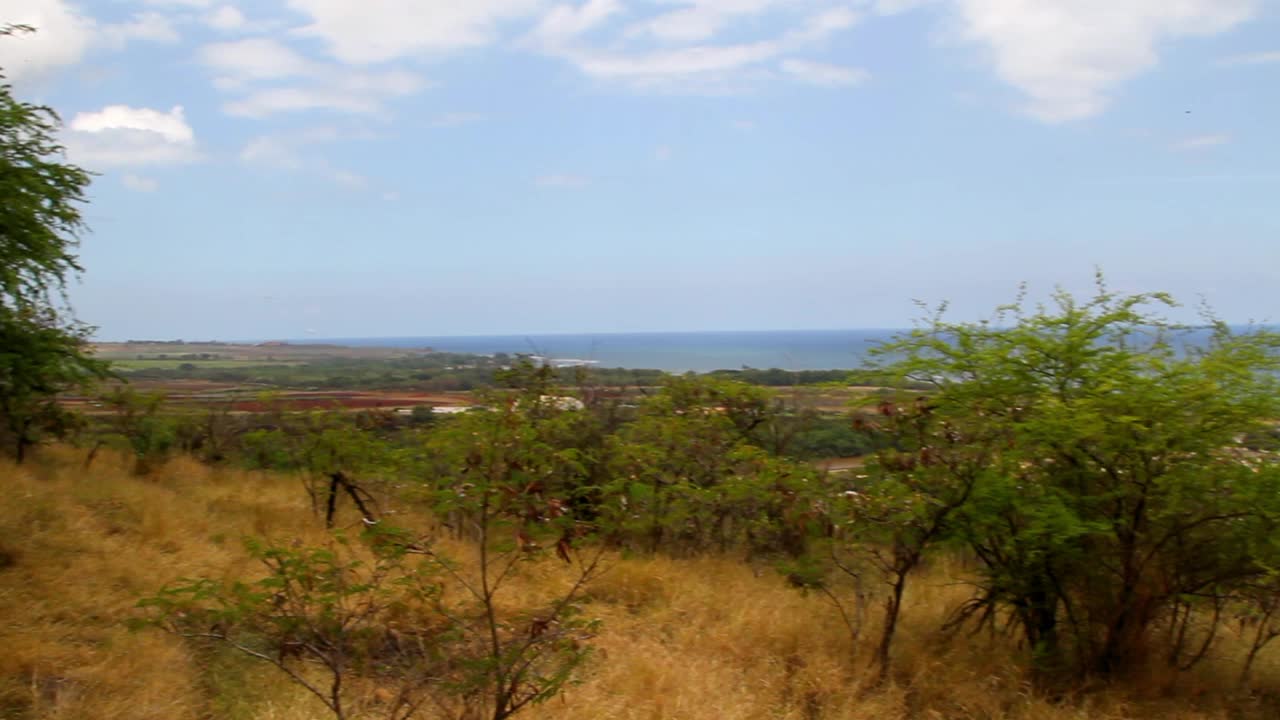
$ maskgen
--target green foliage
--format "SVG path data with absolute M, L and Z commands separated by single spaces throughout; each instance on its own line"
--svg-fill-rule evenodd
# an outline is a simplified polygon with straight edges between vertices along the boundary
M 58 119 L 51 109 L 18 101 L 0 75 L 0 422 L 5 446 L 20 460 L 44 432 L 60 433 L 74 424 L 54 400 L 55 394 L 77 388 L 105 374 L 105 366 L 89 358 L 85 351 L 86 329 L 63 316 L 58 310 L 67 277 L 79 271 L 75 253 L 78 235 L 84 228 L 80 210 L 90 178 L 86 171 L 62 161 L 62 147 L 57 143 Z M 7 35 L 30 28 L 6 25 L 0 36 Z
M 75 254 L 76 238 L 85 229 L 80 211 L 91 176 L 83 170 L 60 160 L 64 150 L 57 140 L 60 121 L 52 109 L 19 101 L 13 97 L 11 86 L 0 77 L 0 199 L 0 303 L 8 309 L 46 306 L 52 298 L 49 293 L 61 290 L 68 276 L 80 270 Z
M 939 311 L 928 323 L 883 349 L 900 376 L 933 386 L 926 403 L 932 438 L 881 458 L 877 480 L 896 487 L 889 497 L 914 498 L 924 478 L 926 517 L 950 506 L 946 493 L 960 501 L 941 521 L 937 536 L 964 543 L 980 561 L 979 594 L 956 617 L 984 622 L 1007 610 L 1017 622 L 1044 677 L 1063 672 L 1114 674 L 1145 660 L 1155 629 L 1176 613 L 1193 613 L 1215 605 L 1276 565 L 1274 551 L 1265 541 L 1279 520 L 1280 475 L 1271 456 L 1242 450 L 1236 440 L 1259 430 L 1278 414 L 1276 336 L 1262 331 L 1238 335 L 1216 321 L 1194 338 L 1146 308 L 1171 302 L 1163 295 L 1115 296 L 1100 281 L 1096 295 L 1085 303 L 1058 291 L 1051 306 L 1026 310 L 1019 303 L 1002 309 L 992 322 L 961 324 L 946 322 Z M 890 522 L 897 529 L 917 528 L 919 515 L 907 504 L 907 516 Z M 1171 662 L 1182 663 L 1185 648 L 1171 647 Z
M 1100 284 L 1096 296 L 1082 303 L 1061 292 L 1048 307 L 1008 306 L 989 323 L 949 323 L 939 314 L 882 349 L 884 389 L 850 417 L 822 417 L 783 403 L 776 392 L 721 377 L 673 376 L 633 407 L 620 394 L 603 392 L 580 370 L 574 390 L 563 389 L 564 371 L 517 360 L 497 376 L 472 413 L 412 420 L 376 413 L 265 413 L 246 420 L 240 445 L 262 467 L 298 469 L 333 491 L 352 474 L 392 479 L 379 487 L 425 503 L 460 550 L 445 554 L 437 537 L 412 539 L 363 513 L 363 525 L 377 531 L 366 547 L 257 549 L 277 588 L 296 586 L 308 604 L 294 614 L 324 618 L 343 608 L 381 607 L 370 628 L 413 628 L 418 655 L 386 665 L 384 648 L 365 656 L 362 641 L 342 640 L 344 683 L 403 669 L 417 679 L 414 691 L 499 718 L 551 696 L 575 676 L 591 626 L 577 612 L 580 591 L 598 571 L 600 546 L 677 554 L 729 552 L 778 561 L 791 584 L 831 601 L 857 646 L 870 607 L 885 611 L 873 657 L 887 679 L 904 596 L 915 572 L 939 552 L 960 555 L 976 593 L 951 616 L 947 628 L 1002 626 L 1019 633 L 1040 681 L 1124 673 L 1156 657 L 1183 669 L 1209 655 L 1224 616 L 1245 617 L 1254 635 L 1241 682 L 1260 651 L 1280 635 L 1280 474 L 1274 453 L 1279 338 L 1264 332 L 1234 334 L 1218 322 L 1196 332 L 1173 327 L 1145 308 L 1168 301 L 1160 295 L 1116 296 Z M 278 617 L 266 625 L 261 590 L 184 585 L 183 597 L 245 610 L 243 616 L 195 616 L 225 629 L 238 622 L 246 646 L 272 658 L 256 641 L 291 642 L 291 624 Z M 529 559 L 554 554 L 572 568 L 570 585 L 544 603 L 513 603 L 510 596 Z M 825 474 L 789 458 L 840 446 L 826 455 L 868 454 L 856 473 Z M 301 679 L 315 677 L 284 657 Z M 352 579 L 305 586 L 329 576 Z M 403 596 L 402 579 L 419 594 Z
M 107 375 L 106 366 L 85 354 L 85 329 L 63 327 L 52 309 L 31 307 L 11 308 L 0 303 L 0 442 L 21 462 L 27 450 L 46 434 L 61 435 L 78 425 L 78 418 L 57 403 L 57 394 L 87 387 Z
M 380 433 L 377 421 L 368 419 L 367 414 L 336 411 L 287 412 L 276 411 L 257 419 L 263 425 L 246 430 L 240 435 L 239 442 L 244 459 L 251 467 L 281 470 L 301 470 L 314 475 L 326 475 L 337 471 L 360 473 L 380 470 L 394 462 L 394 454 L 390 445 Z
M 321 700 L 338 719 L 360 716 L 358 678 L 390 684 L 399 691 L 386 717 L 411 718 L 433 692 L 440 692 L 461 669 L 446 652 L 458 638 L 458 631 L 435 611 L 442 587 L 429 573 L 406 562 L 404 549 L 394 543 L 375 544 L 372 559 L 340 534 L 329 547 L 282 547 L 247 540 L 247 550 L 265 569 L 264 577 L 254 582 L 222 582 L 207 578 L 181 580 L 138 604 L 149 612 L 138 626 L 154 625 L 183 636 L 225 643 L 241 652 L 275 666 Z
M 165 458 L 177 442 L 177 423 L 175 419 L 160 413 L 165 397 L 157 393 L 140 393 L 122 386 L 103 397 L 103 405 L 113 411 L 111 422 L 114 438 L 135 456 L 135 473 L 144 475 L 158 462 Z
M 805 417 L 795 417 L 797 425 L 785 444 L 785 455 L 799 459 L 816 459 L 863 456 L 876 450 L 881 436 L 867 431 L 865 427 L 857 426 L 848 416 L 811 414 Z
M 536 527 L 557 532 L 569 531 L 566 524 L 578 519 L 570 510 L 583 504 L 592 493 L 592 467 L 600 462 L 599 450 L 585 441 L 597 435 L 592 415 L 565 401 L 549 369 L 530 366 L 513 369 L 503 381 L 520 387 L 514 392 L 497 392 L 482 396 L 486 408 L 454 417 L 429 433 L 420 460 L 421 474 L 428 479 L 427 489 L 433 505 L 442 516 L 450 518 L 459 534 L 472 534 L 478 519 L 490 514 L 495 518 L 537 520 Z
M 118 371 L 133 380 L 203 379 L 220 382 L 256 383 L 291 389 L 410 389 L 441 392 L 471 391 L 501 385 L 495 374 L 520 362 L 520 358 L 444 352 L 424 352 L 393 358 L 330 357 L 293 357 L 285 361 L 231 360 L 216 355 L 191 353 L 130 356 L 119 361 Z M 611 387 L 649 386 L 658 385 L 667 374 L 658 370 L 638 370 L 615 368 L 593 368 L 587 372 L 592 384 Z M 578 381 L 581 368 L 558 368 L 550 371 L 557 383 L 568 385 Z
M 609 439 L 611 478 L 604 492 L 603 516 L 614 539 L 628 546 L 652 551 L 695 552 L 745 547 L 751 554 L 776 551 L 797 552 L 804 543 L 798 491 L 816 474 L 810 469 L 770 455 L 757 444 L 759 436 L 777 420 L 777 410 L 768 392 L 738 382 L 688 376 L 670 379 L 659 393 L 643 402 L 638 417 Z
M 246 548 L 265 570 L 257 581 L 222 581 L 205 578 L 179 580 L 138 604 L 146 613 L 133 624 L 138 628 L 157 627 L 188 638 L 223 643 L 251 657 L 272 665 L 322 701 L 337 719 L 376 716 L 399 720 L 442 713 L 455 717 L 483 716 L 503 720 L 529 705 L 556 696 L 587 656 L 584 642 L 592 626 L 578 616 L 575 602 L 586 576 L 548 606 L 534 612 L 515 613 L 498 604 L 500 583 L 488 582 L 474 590 L 459 563 L 439 551 L 429 540 L 414 540 L 406 531 L 372 524 L 356 544 L 340 533 L 325 547 L 281 546 L 248 539 Z
M 410 417 L 412 425 L 419 426 L 426 426 L 431 424 L 436 420 L 436 416 L 432 407 L 428 405 L 417 405 L 412 408 Z
M 173 418 L 175 425 L 175 441 L 179 450 L 213 464 L 224 462 L 232 456 L 238 446 L 238 433 L 241 426 L 232 415 L 228 405 L 209 407 L 200 412 L 178 414 Z

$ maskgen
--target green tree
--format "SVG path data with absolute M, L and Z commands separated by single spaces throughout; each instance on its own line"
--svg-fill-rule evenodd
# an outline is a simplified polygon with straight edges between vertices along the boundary
M 1268 541 L 1280 518 L 1280 476 L 1273 456 L 1238 444 L 1280 415 L 1278 336 L 1262 331 L 1238 334 L 1219 321 L 1197 331 L 1174 327 L 1152 308 L 1173 304 L 1164 294 L 1116 295 L 1099 279 L 1095 296 L 1083 302 L 1059 290 L 1049 305 L 1028 309 L 1020 302 L 1000 310 L 989 323 L 950 323 L 939 310 L 925 324 L 882 349 L 893 373 L 928 387 L 929 425 L 939 430 L 892 463 L 881 462 L 877 482 L 899 490 L 912 506 L 949 510 L 937 532 L 916 539 L 961 541 L 979 561 L 978 594 L 956 615 L 956 622 L 1011 617 L 1024 635 L 1042 679 L 1077 674 L 1115 675 L 1147 660 L 1159 627 L 1168 630 L 1170 659 L 1184 666 L 1204 653 L 1188 652 L 1178 619 L 1201 613 L 1212 627 L 1223 604 L 1267 586 L 1276 562 L 1274 543 Z M 916 528 L 922 515 L 912 510 L 897 528 Z
M 930 553 L 954 532 L 954 520 L 985 475 L 999 472 L 1000 458 L 993 438 L 960 417 L 948 419 L 939 415 L 927 397 L 906 395 L 878 401 L 874 420 L 859 419 L 864 430 L 880 436 L 881 446 L 857 476 L 837 475 L 829 476 L 822 500 L 840 533 L 814 546 L 826 552 L 790 570 L 790 582 L 803 588 L 819 590 L 839 608 L 854 640 L 859 637 L 868 600 L 874 595 L 883 601 L 882 623 L 873 658 L 882 683 L 891 671 L 892 648 L 909 579 Z M 852 592 L 837 594 L 846 585 Z M 833 583 L 831 575 L 845 582 Z
M 779 410 L 769 392 L 735 381 L 690 376 L 668 379 L 660 392 L 647 398 L 638 411 L 638 417 L 609 438 L 611 477 L 604 490 L 601 511 L 612 538 L 633 548 L 683 553 L 744 548 L 752 555 L 776 552 L 798 553 L 804 541 L 804 521 L 797 492 L 814 474 L 810 469 L 771 455 L 766 451 Z
M 483 689 L 469 701 L 487 717 L 499 720 L 551 697 L 573 679 L 586 654 L 585 640 L 593 625 L 579 616 L 579 604 L 586 586 L 600 572 L 601 549 L 583 545 L 593 526 L 572 511 L 589 475 L 582 451 L 572 446 L 572 432 L 588 414 L 562 401 L 548 373 L 526 366 L 507 380 L 518 391 L 485 395 L 486 408 L 444 421 L 427 438 L 421 463 L 427 481 L 424 491 L 437 518 L 464 543 L 464 550 L 445 556 L 436 544 L 424 543 L 421 550 L 437 570 L 459 588 L 449 616 L 475 618 L 468 655 L 475 658 L 467 686 Z M 505 609 L 514 591 L 512 580 L 533 560 L 552 553 L 571 568 L 569 581 L 533 610 L 515 613 Z
M 80 271 L 75 252 L 84 224 L 80 211 L 91 176 L 86 171 L 66 162 L 56 136 L 60 120 L 50 108 L 18 101 L 0 74 L 0 416 L 0 427 L 5 435 L 4 445 L 20 460 L 43 432 L 64 429 L 67 416 L 54 402 L 55 395 L 82 385 L 105 374 L 105 365 L 90 358 L 86 351 L 88 329 L 72 319 L 64 294 L 67 278 Z M 6 35 L 30 29 L 19 26 L 0 27 L 0 41 Z
M 176 420 L 162 414 L 165 397 L 160 393 L 140 393 L 128 388 L 117 388 L 103 397 L 104 405 L 114 411 L 109 425 L 118 439 L 135 458 L 134 472 L 139 475 L 145 475 L 167 456 L 176 441 Z

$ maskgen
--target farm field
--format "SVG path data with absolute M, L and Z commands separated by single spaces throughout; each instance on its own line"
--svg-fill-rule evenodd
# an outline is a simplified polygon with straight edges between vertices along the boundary
M 413 349 L 368 347 L 354 347 L 324 344 L 295 344 L 279 342 L 252 343 L 131 341 L 122 343 L 106 342 L 93 344 L 92 349 L 96 357 L 116 361 L 170 361 L 199 363 L 216 362 L 234 362 L 254 364 L 281 362 L 301 362 L 325 359 L 385 359 L 411 357 L 431 352 L 430 348 Z
M 411 408 L 418 406 L 447 407 L 472 405 L 471 393 L 467 392 L 439 393 L 423 393 L 384 391 L 295 391 L 208 382 L 176 382 L 136 381 L 129 385 L 135 391 L 142 393 L 157 393 L 163 395 L 168 409 L 177 412 L 195 410 L 215 409 L 246 413 L 273 412 L 297 412 L 319 410 L 391 410 Z M 106 412 L 95 398 L 84 396 L 69 396 L 62 401 L 65 405 L 91 413 Z

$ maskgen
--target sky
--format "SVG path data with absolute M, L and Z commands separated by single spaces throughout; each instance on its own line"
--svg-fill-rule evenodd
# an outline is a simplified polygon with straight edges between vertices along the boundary
M 70 287 L 75 310 L 104 339 L 239 339 L 903 327 L 922 313 L 916 303 L 948 302 L 955 320 L 979 320 L 1028 282 L 1033 297 L 1057 287 L 1087 294 L 1097 267 L 1120 292 L 1168 291 L 1185 304 L 1173 317 L 1186 320 L 1203 300 L 1228 322 L 1280 322 L 1280 0 L 212 0 L 3 0 L 0 22 L 35 25 L 36 33 L 0 39 L 0 66 L 19 98 L 49 105 L 60 113 L 68 159 L 96 173 L 79 255 L 86 272 Z

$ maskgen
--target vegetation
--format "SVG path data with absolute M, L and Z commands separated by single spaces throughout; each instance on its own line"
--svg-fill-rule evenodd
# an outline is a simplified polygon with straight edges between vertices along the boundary
M 895 360 L 885 369 L 933 387 L 933 391 L 879 402 L 875 426 L 886 440 L 865 466 L 864 482 L 842 494 L 831 493 L 835 523 L 846 530 L 825 543 L 826 559 L 797 576 L 801 586 L 823 588 L 836 603 L 862 609 L 869 582 L 887 587 L 876 662 L 885 678 L 907 581 L 928 558 L 946 552 L 972 560 L 974 595 L 953 609 L 945 628 L 1011 631 L 1025 644 L 1031 676 L 1043 685 L 1074 687 L 1090 678 L 1130 677 L 1155 662 L 1185 670 L 1206 659 L 1226 616 L 1258 619 L 1258 648 L 1276 631 L 1273 610 L 1254 593 L 1274 586 L 1274 535 L 1280 519 L 1280 468 L 1270 453 L 1244 442 L 1264 435 L 1278 412 L 1276 335 L 1261 331 L 1238 335 L 1219 322 L 1194 342 L 1146 308 L 1170 302 L 1161 295 L 1117 296 L 1099 282 L 1097 295 L 1085 303 L 1058 292 L 1052 306 L 1026 310 L 1019 303 L 1002 309 L 990 323 L 953 324 L 937 312 L 928 323 L 881 350 Z M 852 579 L 853 604 L 830 592 L 827 575 Z
M 106 373 L 104 365 L 91 359 L 85 350 L 88 329 L 78 324 L 67 309 L 62 292 L 68 277 L 80 270 L 75 253 L 77 236 L 85 229 L 80 211 L 90 177 L 84 170 L 62 161 L 62 149 L 55 139 L 60 122 L 52 109 L 18 101 L 0 74 L 0 204 L 0 445 L 20 461 L 44 432 L 64 433 L 73 421 L 53 399 L 57 393 L 82 386 Z M 19 26 L 0 27 L 0 41 L 6 35 L 31 29 Z
M 282 389 L 405 390 L 441 392 L 466 391 L 495 387 L 495 373 L 519 362 L 522 357 L 504 354 L 484 355 L 407 349 L 403 350 L 291 344 L 235 345 L 220 343 L 189 343 L 131 342 L 99 346 L 99 357 L 112 360 L 115 369 L 130 380 L 152 382 L 199 380 L 223 383 L 252 383 Z M 619 387 L 655 386 L 667 374 L 657 370 L 593 368 L 590 373 L 591 382 L 596 386 Z M 582 368 L 566 367 L 555 370 L 558 381 L 569 386 L 578 382 Z
M 594 651 L 561 696 L 522 711 L 517 718 L 575 720 L 593 718 L 824 718 L 904 720 L 923 717 L 1023 720 L 1206 720 L 1275 717 L 1280 659 L 1267 649 L 1257 659 L 1247 693 L 1233 690 L 1256 625 L 1224 624 L 1204 662 L 1184 671 L 1157 663 L 1136 679 L 1097 686 L 1058 699 L 1026 688 L 1018 639 L 1002 634 L 940 636 L 935 631 L 968 596 L 968 562 L 942 554 L 918 569 L 904 595 L 891 681 L 870 692 L 878 671 L 870 667 L 877 621 L 868 622 L 868 642 L 850 644 L 837 610 L 819 593 L 794 593 L 763 565 L 716 553 L 693 557 L 607 553 L 602 574 L 582 594 L 579 617 L 599 621 L 588 640 Z M 179 456 L 157 466 L 145 477 L 135 476 L 132 459 L 104 450 L 86 474 L 83 450 L 49 447 L 19 466 L 0 460 L 0 472 L 21 502 L 0 503 L 0 545 L 16 549 L 0 573 L 0 645 L 0 718 L 204 718 L 299 720 L 332 716 L 321 701 L 279 672 L 263 672 L 264 663 L 220 643 L 195 641 L 152 630 L 130 631 L 122 620 L 140 615 L 135 602 L 176 578 L 205 576 L 252 584 L 270 575 L 237 538 L 252 536 L 295 553 L 333 543 L 292 474 L 213 467 Z M 573 568 L 551 555 L 519 565 L 503 607 L 511 613 L 527 611 L 571 582 Z M 349 686 L 351 706 L 384 718 L 397 696 L 395 684 L 377 680 Z M 384 495 L 383 512 L 405 526 L 428 528 L 433 519 L 415 506 Z M 360 518 L 351 505 L 343 505 L 337 525 L 348 528 L 355 555 L 370 558 L 357 538 Z M 466 547 L 444 536 L 441 546 L 462 552 Z
M 219 421 L 163 414 L 158 399 L 121 393 L 109 398 L 111 446 L 130 453 L 135 475 L 156 475 L 172 450 L 216 446 L 227 473 L 238 463 L 293 474 L 311 540 L 250 539 L 246 558 L 261 563 L 258 572 L 187 574 L 144 600 L 145 620 L 194 641 L 189 652 L 214 653 L 210 640 L 275 666 L 337 717 L 413 717 L 437 712 L 507 717 L 553 697 L 577 697 L 633 651 L 629 646 L 589 658 L 614 621 L 641 632 L 651 602 L 682 590 L 626 568 L 742 565 L 761 583 L 788 581 L 824 630 L 775 658 L 784 696 L 769 701 L 801 716 L 855 717 L 876 707 L 907 715 L 989 716 L 936 699 L 893 707 L 893 698 L 917 697 L 927 657 L 983 658 L 992 695 L 1034 687 L 1021 701 L 991 700 L 1005 717 L 1050 717 L 1052 701 L 1104 683 L 1114 691 L 1084 695 L 1118 717 L 1141 717 L 1141 699 L 1194 686 L 1243 718 L 1275 713 L 1267 698 L 1280 687 L 1268 649 L 1280 635 L 1277 530 L 1280 489 L 1275 459 L 1276 337 L 1262 331 L 1235 335 L 1219 323 L 1193 340 L 1150 310 L 1169 301 L 1158 295 L 1117 296 L 1101 285 L 1087 302 L 1059 293 L 1049 307 L 1009 306 L 986 324 L 949 324 L 941 313 L 884 348 L 880 376 L 901 378 L 896 391 L 872 395 L 843 423 L 869 454 L 853 473 L 825 473 L 792 458 L 797 429 L 828 420 L 770 390 L 716 377 L 672 377 L 638 399 L 598 391 L 580 374 L 576 391 L 564 389 L 555 370 L 519 362 L 500 374 L 472 412 L 442 418 L 271 411 L 251 416 L 255 427 L 230 433 Z M 795 676 L 823 657 L 828 690 L 797 690 Z M 753 600 L 745 596 L 720 600 L 727 609 Z

